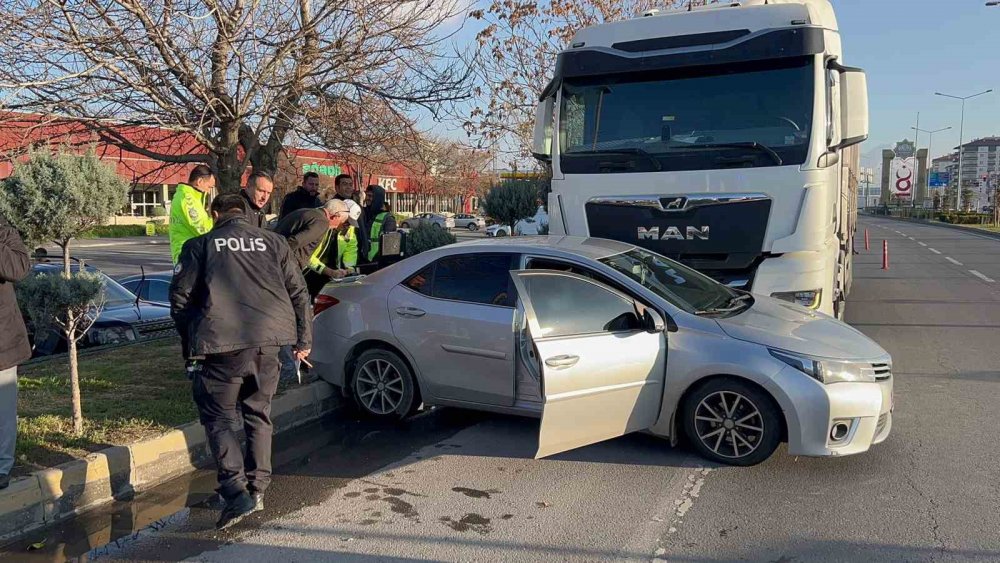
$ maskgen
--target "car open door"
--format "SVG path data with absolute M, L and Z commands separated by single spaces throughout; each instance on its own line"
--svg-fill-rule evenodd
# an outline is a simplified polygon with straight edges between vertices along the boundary
M 626 295 L 586 277 L 571 273 L 545 270 L 512 271 L 542 376 L 543 412 L 536 459 L 651 427 L 658 419 L 663 392 L 667 350 L 662 318 L 656 312 L 642 306 Z

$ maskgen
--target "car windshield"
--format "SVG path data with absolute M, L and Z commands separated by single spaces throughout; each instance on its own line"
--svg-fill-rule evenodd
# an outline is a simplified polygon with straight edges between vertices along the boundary
M 814 68 L 809 58 L 790 58 L 781 60 L 720 67 L 702 67 L 567 80 L 563 86 L 560 131 L 561 168 L 563 172 L 578 173 L 641 172 L 803 164 L 807 155 L 812 124 Z
M 104 283 L 105 307 L 119 307 L 125 305 L 133 304 L 136 299 L 136 295 L 112 279 L 102 272 L 88 267 L 87 271 L 93 274 L 95 273 L 101 277 Z M 35 269 L 36 273 L 57 274 L 63 269 L 61 265 L 57 268 L 41 268 Z M 79 272 L 79 266 L 75 264 L 71 268 L 75 272 Z
M 639 248 L 635 248 L 626 252 L 598 260 L 602 263 L 624 274 L 669 302 L 691 313 L 727 313 L 732 300 L 740 297 L 739 293 L 679 263 L 657 254 Z M 712 311 L 715 309 L 728 309 L 724 311 Z

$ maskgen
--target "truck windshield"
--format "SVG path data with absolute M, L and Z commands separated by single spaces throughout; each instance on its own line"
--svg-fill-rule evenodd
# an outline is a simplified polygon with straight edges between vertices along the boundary
M 563 86 L 560 131 L 561 170 L 565 173 L 599 173 L 692 170 L 802 164 L 807 156 L 812 120 L 814 77 L 811 58 L 803 57 L 720 67 L 700 67 L 566 80 Z
M 685 266 L 667 258 L 640 248 L 635 248 L 628 251 L 601 259 L 600 262 L 626 275 L 669 302 L 689 312 L 699 314 L 719 314 L 734 313 L 751 304 L 745 301 L 734 303 L 741 298 L 741 294 Z

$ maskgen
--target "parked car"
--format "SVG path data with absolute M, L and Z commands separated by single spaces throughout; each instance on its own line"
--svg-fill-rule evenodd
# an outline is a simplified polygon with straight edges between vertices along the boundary
M 892 426 L 891 356 L 865 335 L 838 320 L 791 303 L 732 289 L 665 257 L 620 242 L 573 237 L 528 237 L 475 240 L 427 251 L 355 282 L 328 286 L 316 300 L 312 361 L 321 377 L 342 389 L 365 416 L 401 420 L 422 405 L 444 405 L 542 418 L 536 457 L 542 457 L 644 429 L 667 438 L 686 437 L 701 456 L 720 463 L 749 466 L 767 459 L 784 439 L 790 455 L 837 456 L 859 453 L 886 439 Z
M 104 279 L 105 304 L 94 324 L 79 344 L 81 347 L 128 342 L 139 340 L 174 330 L 174 323 L 170 316 L 169 307 L 139 299 L 131 292 L 99 270 L 88 266 L 86 270 L 100 275 Z M 42 356 L 65 351 L 67 347 L 64 337 L 58 331 L 50 330 L 41 335 L 31 334 L 35 356 Z M 63 262 L 45 262 L 32 265 L 32 274 L 36 275 L 41 273 L 56 274 L 63 270 Z M 79 271 L 79 265 L 73 264 L 73 271 Z
M 513 231 L 519 235 L 536 235 L 543 234 L 542 229 L 547 229 L 549 221 L 548 216 L 543 206 L 539 206 L 534 216 L 518 221 L 514 226 Z M 507 236 L 511 236 L 512 228 L 508 225 L 493 224 L 486 228 L 486 235 L 493 238 Z
M 414 228 L 423 223 L 429 224 L 447 229 L 451 229 L 455 227 L 455 218 L 449 215 L 437 213 L 421 213 L 405 219 L 401 222 L 400 227 L 406 229 Z
M 152 273 L 131 275 L 118 280 L 118 283 L 134 294 L 139 296 L 142 301 L 152 303 L 169 307 L 169 290 L 172 279 L 173 271 L 163 271 Z
M 486 228 L 486 223 L 485 218 L 469 214 L 462 213 L 454 215 L 455 228 L 464 228 L 473 231 L 477 231 Z
M 487 237 L 493 237 L 491 238 L 511 236 L 511 227 L 508 225 L 494 224 L 487 227 L 485 233 Z

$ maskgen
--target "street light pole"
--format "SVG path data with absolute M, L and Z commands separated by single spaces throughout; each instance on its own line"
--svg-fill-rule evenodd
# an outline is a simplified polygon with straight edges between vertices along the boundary
M 964 97 L 936 92 L 935 95 L 956 99 L 962 102 L 961 108 L 960 131 L 959 158 L 959 172 L 958 185 L 956 197 L 956 205 L 957 211 L 961 212 L 961 195 L 963 187 L 962 180 L 963 182 L 964 146 L 964 117 L 965 101 L 969 99 L 989 93 L 994 89 L 989 89 L 982 92 Z

